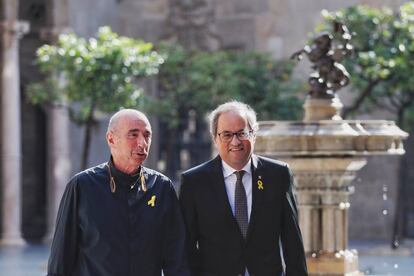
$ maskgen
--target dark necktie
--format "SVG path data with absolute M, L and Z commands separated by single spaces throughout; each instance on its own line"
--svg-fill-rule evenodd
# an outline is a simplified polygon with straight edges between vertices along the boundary
M 236 182 L 235 193 L 235 217 L 237 221 L 242 234 L 245 239 L 246 237 L 248 226 L 248 214 L 247 199 L 245 190 L 242 182 L 242 178 L 244 173 L 243 169 L 242 171 L 236 171 L 235 173 L 237 178 Z

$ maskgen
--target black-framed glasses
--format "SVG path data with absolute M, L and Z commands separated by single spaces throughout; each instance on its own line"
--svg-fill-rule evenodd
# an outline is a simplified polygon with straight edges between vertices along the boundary
M 221 141 L 226 143 L 231 141 L 233 138 L 233 136 L 236 136 L 239 140 L 243 141 L 244 140 L 248 140 L 253 137 L 253 130 L 244 130 L 236 132 L 224 131 L 222 132 L 217 134 L 219 137 Z

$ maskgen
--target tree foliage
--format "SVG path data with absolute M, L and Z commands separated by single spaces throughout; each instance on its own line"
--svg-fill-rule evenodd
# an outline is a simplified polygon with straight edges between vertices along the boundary
M 180 114 L 187 114 L 190 110 L 195 112 L 199 116 L 203 116 L 218 105 L 232 99 L 241 100 L 251 105 L 258 113 L 260 119 L 296 119 L 301 117 L 301 101 L 297 96 L 297 92 L 304 88 L 301 83 L 290 78 L 294 66 L 291 61 L 275 61 L 269 55 L 252 52 L 221 51 L 213 52 L 187 50 L 178 45 L 161 44 L 158 51 L 168 58 L 160 69 L 158 77 L 159 94 L 153 104 L 153 111 L 159 115 L 161 120 L 168 121 L 169 127 L 174 127 L 180 122 Z
M 84 39 L 73 33 L 60 35 L 56 45 L 44 45 L 37 50 L 36 62 L 41 72 L 45 74 L 45 80 L 33 84 L 29 87 L 27 95 L 29 100 L 35 104 L 66 104 L 70 111 L 71 119 L 80 124 L 86 126 L 82 167 L 85 167 L 89 148 L 90 135 L 96 111 L 111 112 L 124 108 L 137 106 L 143 95 L 142 90 L 138 82 L 140 78 L 156 74 L 159 66 L 164 60 L 153 48 L 152 44 L 130 38 L 117 35 L 108 27 L 100 27 L 96 38 Z
M 411 1 L 401 6 L 397 13 L 387 8 L 378 9 L 365 6 L 355 6 L 332 12 L 323 11 L 325 22 L 316 29 L 320 31 L 328 28 L 334 19 L 347 25 L 353 34 L 352 43 L 355 49 L 354 55 L 345 61 L 345 65 L 351 75 L 351 82 L 358 94 L 353 104 L 344 109 L 345 116 L 358 110 L 376 107 L 388 110 L 397 116 L 398 124 L 403 127 L 407 127 L 414 122 L 414 80 L 413 76 L 414 60 L 414 2 Z
M 251 52 L 231 51 L 223 51 L 211 52 L 185 49 L 179 45 L 161 44 L 157 50 L 167 57 L 158 74 L 158 95 L 153 99 L 149 99 L 146 105 L 153 114 L 157 114 L 161 123 L 162 139 L 165 141 L 160 150 L 166 152 L 161 158 L 167 160 L 166 173 L 171 176 L 181 169 L 179 153 L 184 147 L 190 150 L 190 165 L 194 165 L 209 157 L 211 153 L 210 139 L 208 135 L 204 135 L 209 131 L 205 121 L 206 114 L 220 104 L 232 99 L 240 100 L 249 104 L 257 111 L 260 120 L 271 119 L 296 119 L 301 117 L 302 104 L 296 93 L 304 88 L 302 84 L 291 79 L 293 63 L 289 61 L 275 61 L 268 55 Z M 193 133 L 185 138 L 182 134 L 188 130 L 191 121 L 195 124 Z M 197 150 L 204 149 L 205 154 L 200 154 Z

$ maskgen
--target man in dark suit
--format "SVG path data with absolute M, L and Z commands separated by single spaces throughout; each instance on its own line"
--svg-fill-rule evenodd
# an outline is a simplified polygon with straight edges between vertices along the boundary
M 258 128 L 255 111 L 244 103 L 233 101 L 219 106 L 210 115 L 210 130 L 219 155 L 215 158 L 183 173 L 179 200 L 182 208 L 188 233 L 188 249 L 192 274 L 196 276 L 274 276 L 278 275 L 298 276 L 307 275 L 306 261 L 298 222 L 296 205 L 293 193 L 292 175 L 286 163 L 254 155 L 255 132 Z

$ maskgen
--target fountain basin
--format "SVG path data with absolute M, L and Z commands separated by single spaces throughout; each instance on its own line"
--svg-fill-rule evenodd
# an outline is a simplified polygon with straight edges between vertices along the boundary
M 381 154 L 382 155 L 400 155 L 404 154 L 402 140 L 409 136 L 408 134 L 397 127 L 393 121 L 381 120 L 321 120 L 319 121 L 266 121 L 260 122 L 259 129 L 257 136 L 256 151 L 267 156 L 332 156 L 332 154 L 339 156 L 360 156 Z

